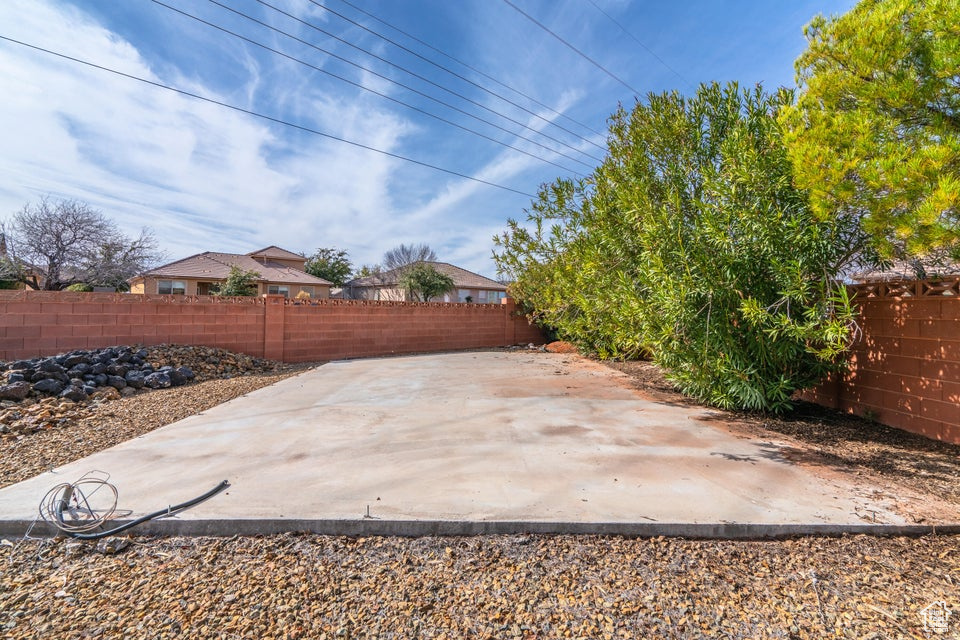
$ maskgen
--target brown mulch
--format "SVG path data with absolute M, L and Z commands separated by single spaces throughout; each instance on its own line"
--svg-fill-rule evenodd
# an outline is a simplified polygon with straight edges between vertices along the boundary
M 875 474 L 920 492 L 934 494 L 945 500 L 960 504 L 960 446 L 938 441 L 807 402 L 799 402 L 794 412 L 781 416 L 713 409 L 723 414 L 725 423 L 752 436 L 770 438 L 774 433 L 795 440 L 800 446 L 797 451 L 798 460 L 852 472 L 863 471 Z M 697 405 L 695 401 L 679 393 L 656 365 L 645 361 L 605 362 L 607 366 L 627 374 L 633 387 L 659 401 Z
M 456 538 L 351 538 L 310 535 L 282 535 L 266 537 L 210 538 L 133 538 L 131 546 L 115 555 L 96 553 L 93 544 L 61 540 L 6 543 L 0 549 L 0 638 L 278 638 L 293 639 L 428 638 L 927 638 L 920 610 L 939 599 L 956 608 L 960 557 L 955 538 L 930 536 L 921 539 L 868 537 L 810 538 L 771 542 L 730 542 L 583 536 L 495 536 Z

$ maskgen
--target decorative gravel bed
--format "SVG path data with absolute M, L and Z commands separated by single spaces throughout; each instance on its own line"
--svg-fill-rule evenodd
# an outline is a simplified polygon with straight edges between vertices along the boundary
M 957 610 L 960 555 L 955 537 L 808 539 L 769 542 L 728 542 L 579 536 L 355 539 L 309 535 L 284 535 L 272 537 L 169 539 L 135 538 L 127 549 L 113 555 L 96 552 L 91 544 L 63 540 L 6 542 L 0 548 L 0 638 L 219 638 L 223 639 L 446 638 L 915 638 L 946 637 L 924 632 L 920 610 L 941 599 Z
M 197 382 L 183 386 L 153 390 L 145 388 L 128 397 L 123 397 L 111 388 L 113 396 L 98 391 L 90 402 L 75 402 L 61 398 L 38 397 L 17 403 L 9 403 L 0 413 L 0 437 L 0 487 L 15 483 L 64 464 L 110 447 L 301 372 L 317 364 L 287 365 L 212 348 L 164 345 L 147 348 L 149 361 L 161 366 L 190 367 L 196 375 Z

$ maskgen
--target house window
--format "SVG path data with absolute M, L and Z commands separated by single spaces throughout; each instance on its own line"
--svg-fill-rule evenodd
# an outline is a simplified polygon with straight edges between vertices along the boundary
M 505 297 L 504 292 L 498 291 L 479 291 L 479 303 L 495 304 L 499 304 L 503 297 Z
M 282 295 L 285 297 L 289 297 L 289 287 L 285 285 L 268 285 L 268 294 L 277 294 Z
M 470 290 L 464 289 L 458 289 L 458 302 L 465 303 L 463 302 L 468 302 L 467 298 L 470 297 L 472 302 L 472 298 L 470 294 Z
M 167 294 L 184 295 L 186 291 L 185 281 L 167 280 L 158 280 L 158 294 Z
M 301 286 L 299 291 L 307 293 L 311 298 L 313 298 L 315 294 L 315 288 L 311 286 Z

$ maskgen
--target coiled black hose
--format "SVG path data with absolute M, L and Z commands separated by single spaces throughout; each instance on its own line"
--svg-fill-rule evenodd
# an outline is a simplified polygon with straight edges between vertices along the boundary
M 172 515 L 196 505 L 214 496 L 230 486 L 229 481 L 224 480 L 215 487 L 202 495 L 182 503 L 164 508 L 125 523 L 109 530 L 88 533 L 78 530 L 76 526 L 64 520 L 64 511 L 68 509 L 71 499 L 75 499 L 78 483 L 60 485 L 49 492 L 44 501 L 47 511 L 54 523 L 60 531 L 73 538 L 84 540 L 94 540 L 120 533 L 145 522 L 163 516 Z M 94 481 L 101 482 L 111 488 L 116 497 L 116 488 L 104 481 Z M 97 522 L 96 526 L 102 525 L 102 519 Z M 42 504 L 40 513 L 44 513 Z M 115 506 L 108 511 L 112 513 Z

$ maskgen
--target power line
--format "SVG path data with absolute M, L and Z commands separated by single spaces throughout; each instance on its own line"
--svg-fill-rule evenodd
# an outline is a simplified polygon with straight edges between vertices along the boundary
M 346 0 L 338 0 L 342 3 L 395 31 L 428 48 L 446 58 L 453 61 L 504 88 L 509 90 L 525 98 L 531 102 L 570 122 L 579 126 L 596 135 L 603 136 L 603 133 L 556 110 L 520 90 L 506 84 L 494 77 L 404 30 L 386 21 L 372 13 Z
M 532 199 L 537 197 L 510 187 L 458 172 L 425 162 L 353 141 L 234 105 L 180 89 L 158 82 L 113 69 L 88 61 L 0 35 L 0 39 L 41 52 L 156 87 L 262 119 L 274 123 L 333 140 L 417 165 L 521 195 Z
M 361 70 L 414 93 L 457 112 L 502 131 L 512 136 L 518 137 L 541 148 L 592 169 L 592 166 L 574 157 L 543 144 L 533 139 L 509 130 L 489 120 L 480 117 L 458 107 L 391 78 L 374 70 L 343 57 L 335 53 L 266 23 L 254 17 L 225 5 L 217 0 L 207 0 L 213 4 L 293 40 Z M 259 43 L 254 42 L 230 31 L 175 8 L 157 0 L 151 0 L 155 3 L 209 25 L 235 36 L 243 39 L 276 53 L 273 49 Z M 560 144 L 599 162 L 600 160 L 562 142 L 526 126 L 521 123 L 516 123 Z M 513 122 L 517 122 L 492 110 L 486 109 L 493 113 Z M 280 54 L 302 63 L 307 64 L 298 59 L 290 57 L 285 54 Z M 323 73 L 334 75 L 324 70 L 320 69 Z M 374 91 L 370 91 L 379 95 L 384 95 Z M 339 79 L 344 79 L 339 76 L 333 75 Z M 468 101 L 474 102 L 468 98 L 463 97 Z M 363 85 L 352 83 L 358 87 Z M 288 14 L 278 9 L 280 13 Z M 455 93 L 451 92 L 455 95 L 462 97 Z
M 664 66 L 681 80 L 689 86 L 693 88 L 693 83 L 688 79 L 677 71 L 662 58 L 640 40 L 623 25 L 603 9 L 593 0 L 586 0 L 592 5 L 601 13 L 605 16 L 622 31 L 630 37 L 640 46 Z
M 256 46 L 356 87 L 374 94 L 395 103 L 454 127 L 473 134 L 482 138 L 559 168 L 567 172 L 580 176 L 583 175 L 555 162 L 496 139 L 410 104 L 333 73 L 322 68 L 287 54 L 215 24 L 207 21 L 157 0 L 151 0 L 159 5 Z
M 339 17 L 343 20 L 389 43 L 435 67 L 442 70 L 475 87 L 515 107 L 532 116 L 596 147 L 603 151 L 607 151 L 604 147 L 538 114 L 476 82 L 450 69 L 375 31 L 322 4 L 316 0 L 307 0 L 312 4 L 323 10 Z M 255 0 L 263 4 L 263 0 Z
M 517 6 L 509 0 L 502 0 L 508 5 L 532 22 L 548 33 L 613 79 L 633 92 L 635 96 L 639 96 L 640 92 L 601 65 L 579 49 Z
M 593 156 L 571 145 L 495 110 L 462 94 L 452 90 L 421 75 L 342 38 L 269 3 L 264 0 L 256 0 L 258 3 L 344 44 L 354 49 L 372 57 L 394 68 L 398 69 L 439 89 L 464 100 L 478 107 L 502 118 L 525 129 L 538 134 L 562 146 L 584 155 L 597 162 L 602 162 L 602 159 Z M 239 12 L 223 5 L 216 0 L 207 0 L 213 3 L 239 14 Z M 357 65 L 325 50 L 320 49 L 351 64 Z M 377 75 L 395 83 L 400 84 L 388 77 Z M 576 136 L 586 142 L 591 142 L 581 136 Z M 257 19 L 249 18 L 258 22 Z M 359 67 L 367 70 L 365 67 Z

